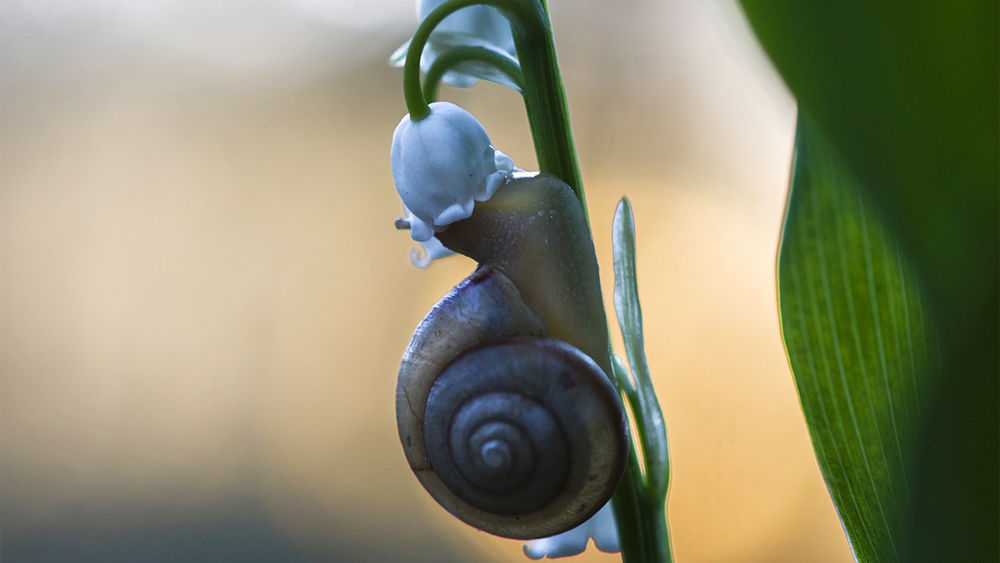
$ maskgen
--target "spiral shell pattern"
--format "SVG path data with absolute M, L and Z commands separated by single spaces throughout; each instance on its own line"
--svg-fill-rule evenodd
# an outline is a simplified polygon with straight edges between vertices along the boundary
M 397 393 L 397 423 L 409 463 L 423 485 L 442 506 L 467 523 L 496 535 L 524 539 L 550 536 L 575 527 L 599 510 L 612 495 L 622 475 L 628 446 L 624 415 L 618 395 L 608 378 L 590 357 L 567 343 L 540 335 L 538 322 L 520 302 L 516 289 L 502 273 L 485 267 L 472 275 L 436 306 L 420 326 L 403 361 Z M 416 337 L 421 334 L 454 337 L 462 342 L 454 352 L 454 341 L 442 352 L 442 342 Z M 480 310 L 488 302 L 489 313 Z M 506 322 L 490 322 L 502 317 Z

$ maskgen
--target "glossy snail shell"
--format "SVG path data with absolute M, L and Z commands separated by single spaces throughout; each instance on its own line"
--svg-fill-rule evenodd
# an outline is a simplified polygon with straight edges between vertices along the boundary
M 397 388 L 397 420 L 401 442 L 413 472 L 438 503 L 465 522 L 495 535 L 523 539 L 551 536 L 579 525 L 603 506 L 612 495 L 622 475 L 628 445 L 624 414 L 618 394 L 603 371 L 590 357 L 568 343 L 548 337 L 544 324 L 524 302 L 513 282 L 497 268 L 483 265 L 441 300 L 418 327 L 402 361 Z

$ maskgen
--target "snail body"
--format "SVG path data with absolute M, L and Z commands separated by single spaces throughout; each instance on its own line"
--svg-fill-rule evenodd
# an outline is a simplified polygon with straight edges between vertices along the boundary
M 404 355 L 397 384 L 397 421 L 400 438 L 409 464 L 423 486 L 447 510 L 469 524 L 496 535 L 522 539 L 546 537 L 571 529 L 588 519 L 608 501 L 621 478 L 629 445 L 624 412 L 619 395 L 597 358 L 607 362 L 607 337 L 603 323 L 578 325 L 594 315 L 592 295 L 567 278 L 596 277 L 596 261 L 581 209 L 567 186 L 550 177 L 519 179 L 500 189 L 490 201 L 478 204 L 471 218 L 451 225 L 438 236 L 446 246 L 475 258 L 481 266 L 446 295 L 420 323 Z M 590 252 L 565 254 L 558 243 L 567 221 L 582 229 Z M 567 194 L 572 205 L 568 212 L 557 207 Z M 598 313 L 603 317 L 603 307 L 597 294 Z

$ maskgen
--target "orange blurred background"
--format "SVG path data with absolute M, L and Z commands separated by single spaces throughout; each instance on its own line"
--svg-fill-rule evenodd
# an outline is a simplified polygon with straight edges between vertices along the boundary
M 406 258 L 412 242 L 391 226 L 401 209 L 392 184 L 387 153 L 393 128 L 404 113 L 400 72 L 385 61 L 416 25 L 409 0 L 97 1 L 7 0 L 0 21 L 0 233 L 0 314 L 2 553 L 4 561 L 258 560 L 263 561 L 518 561 L 522 544 L 476 532 L 438 508 L 409 472 L 395 434 L 394 387 L 399 358 L 419 320 L 444 293 L 473 269 L 471 261 L 455 256 L 418 271 Z M 638 230 L 638 267 L 650 363 L 668 426 L 673 472 L 668 512 L 677 561 L 851 561 L 850 551 L 817 468 L 780 343 L 775 303 L 774 262 L 792 141 L 794 104 L 755 44 L 736 7 L 728 2 L 549 0 L 610 309 L 610 222 L 616 200 L 626 193 L 634 203 Z M 522 104 L 512 91 L 489 84 L 441 94 L 476 114 L 498 147 L 526 169 L 535 166 Z M 615 561 L 590 549 L 581 561 Z

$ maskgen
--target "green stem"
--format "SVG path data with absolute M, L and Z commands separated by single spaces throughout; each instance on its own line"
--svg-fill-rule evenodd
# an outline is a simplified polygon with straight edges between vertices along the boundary
M 624 476 L 612 500 L 622 551 L 623 562 L 649 563 L 654 562 L 672 563 L 671 549 L 665 514 L 665 500 L 656 498 L 646 492 L 634 447 L 630 452 Z
M 613 499 L 613 506 L 618 527 L 624 561 L 673 561 L 665 512 L 666 487 L 669 477 L 669 464 L 660 465 L 654 462 L 657 456 L 648 448 L 647 421 L 641 405 L 641 391 L 632 384 L 627 369 L 618 357 L 614 357 L 614 367 L 616 380 L 626 399 L 626 406 L 632 409 L 640 444 L 647 465 L 642 469 L 635 453 L 635 443 L 630 450 L 624 477 Z M 662 432 L 661 428 L 653 431 Z
M 513 28 L 515 22 L 521 22 L 537 17 L 533 0 L 449 0 L 431 11 L 418 26 L 412 38 L 408 49 L 403 71 L 404 98 L 411 121 L 419 121 L 429 114 L 430 110 L 420 85 L 420 59 L 424 48 L 432 32 L 446 17 L 463 8 L 475 5 L 488 5 L 500 9 L 510 20 Z
M 582 179 L 577 161 L 567 101 L 557 62 L 554 40 L 544 0 L 528 0 L 533 8 L 533 17 L 511 18 L 511 25 L 521 67 L 524 88 L 523 95 L 540 171 L 555 175 L 571 186 L 578 198 L 587 217 L 587 212 Z M 623 563 L 672 562 L 671 552 L 665 514 L 665 495 L 650 494 L 637 458 L 634 444 L 631 448 L 623 478 L 614 496 L 612 503 L 619 533 Z
M 587 210 L 582 179 L 578 166 L 567 101 L 557 61 L 554 40 L 545 5 L 542 0 L 532 0 L 524 3 L 530 4 L 532 17 L 511 19 L 511 25 L 522 73 L 524 88 L 523 95 L 540 171 L 555 175 L 571 186 L 584 209 L 585 215 Z
M 449 49 L 439 56 L 432 64 L 425 75 L 423 87 L 423 97 L 429 102 L 433 102 L 436 98 L 436 91 L 445 73 L 462 63 L 472 61 L 486 63 L 505 75 L 519 89 L 523 89 L 520 67 L 516 59 L 501 51 L 484 47 L 470 46 L 462 46 Z

